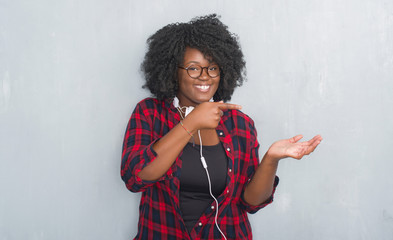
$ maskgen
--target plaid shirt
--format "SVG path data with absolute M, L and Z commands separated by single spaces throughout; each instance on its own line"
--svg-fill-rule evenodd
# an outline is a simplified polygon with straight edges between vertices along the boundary
M 139 217 L 138 232 L 135 239 L 177 239 L 181 240 L 196 239 L 223 239 L 214 223 L 215 209 L 215 203 L 204 212 L 190 233 L 186 230 L 179 205 L 179 196 L 180 178 L 182 162 L 179 155 L 169 170 L 159 179 L 155 181 L 144 181 L 138 177 L 138 173 L 158 155 L 153 149 L 153 144 L 171 130 L 181 120 L 177 110 L 173 105 L 171 100 L 160 101 L 152 98 L 147 98 L 138 103 L 129 121 L 125 135 L 122 154 L 121 175 L 128 189 L 133 192 L 142 192 L 139 210 Z M 275 178 L 274 189 L 270 198 L 264 203 L 258 206 L 253 206 L 246 203 L 243 198 L 243 194 L 245 187 L 252 177 L 259 163 L 257 134 L 252 119 L 240 111 L 236 110 L 224 110 L 224 114 L 216 130 L 220 140 L 223 145 L 228 157 L 228 167 L 226 188 L 217 199 L 219 203 L 218 223 L 221 229 L 228 239 L 252 239 L 251 227 L 248 219 L 247 212 L 254 213 L 273 201 L 273 195 L 278 182 L 278 177 Z

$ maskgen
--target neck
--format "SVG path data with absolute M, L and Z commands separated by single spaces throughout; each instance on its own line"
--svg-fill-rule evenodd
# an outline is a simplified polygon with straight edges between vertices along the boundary
M 184 119 L 194 108 L 194 106 L 183 106 L 183 107 L 181 106 L 178 98 L 176 96 L 173 101 L 173 105 L 177 108 L 182 119 Z
M 194 108 L 198 106 L 200 104 L 194 104 L 184 105 L 184 104 L 180 102 L 179 98 L 176 95 L 173 100 L 173 105 L 176 107 L 184 108 L 185 107 L 192 107 Z M 214 99 L 212 98 L 208 101 L 210 102 L 214 102 Z

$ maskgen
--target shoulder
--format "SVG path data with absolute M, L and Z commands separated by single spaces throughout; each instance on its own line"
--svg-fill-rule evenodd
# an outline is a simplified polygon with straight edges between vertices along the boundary
M 228 110 L 226 111 L 225 111 L 223 116 L 222 119 L 227 128 L 230 129 L 243 130 L 248 132 L 252 134 L 252 135 L 256 135 L 256 130 L 255 128 L 253 119 L 249 116 L 243 112 L 239 110 Z
M 158 117 L 158 119 L 168 118 L 172 113 L 176 113 L 176 109 L 173 105 L 172 103 L 173 99 L 167 99 L 161 100 L 154 98 L 146 98 L 137 103 L 137 104 L 134 110 L 134 114 L 145 115 L 141 117 L 154 119 Z
M 224 113 L 224 117 L 225 116 L 232 119 L 234 121 L 239 123 L 240 124 L 250 124 L 253 126 L 254 126 L 254 122 L 252 118 L 245 113 L 239 110 L 233 109 L 235 110 L 229 110 Z
M 155 98 L 145 98 L 137 103 L 137 107 L 139 107 L 143 109 L 150 109 L 155 108 L 160 105 L 162 105 L 162 102 L 164 101 L 161 101 Z
M 169 99 L 161 100 L 155 99 L 157 98 L 152 98 L 148 97 L 150 98 L 146 98 L 137 103 L 136 108 L 136 109 L 143 110 L 156 110 L 160 111 L 163 109 L 167 109 L 171 108 L 171 102 L 173 102 Z

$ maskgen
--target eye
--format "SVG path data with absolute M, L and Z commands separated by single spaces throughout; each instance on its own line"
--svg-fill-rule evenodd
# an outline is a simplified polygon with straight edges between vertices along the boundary
M 196 66 L 189 66 L 187 69 L 190 71 L 200 71 L 200 67 Z
M 218 70 L 218 67 L 216 66 L 212 66 L 208 68 L 210 69 L 208 70 L 213 71 Z

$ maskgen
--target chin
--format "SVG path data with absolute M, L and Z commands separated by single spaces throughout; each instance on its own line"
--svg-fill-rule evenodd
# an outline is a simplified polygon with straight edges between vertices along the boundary
M 201 103 L 205 102 L 209 102 L 211 98 L 212 99 L 214 97 L 210 97 L 208 98 L 199 99 L 197 102 Z

